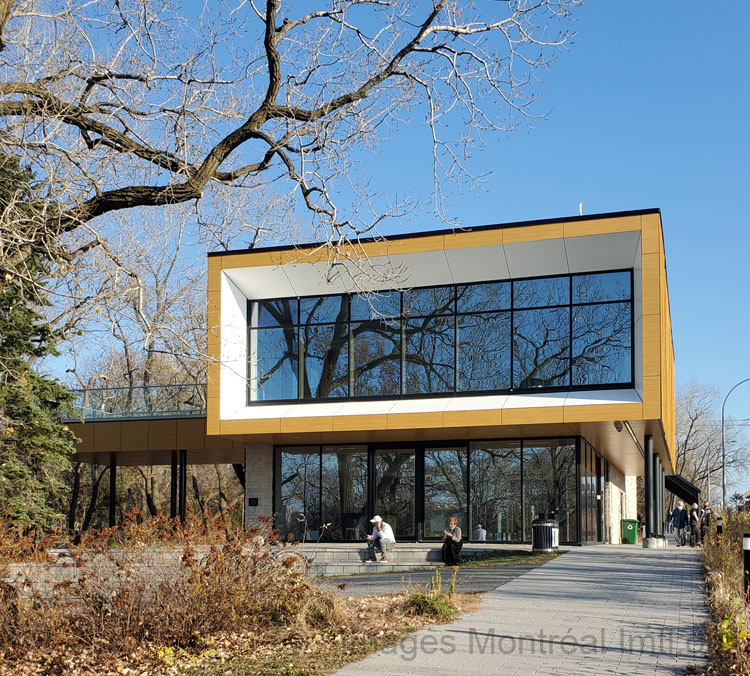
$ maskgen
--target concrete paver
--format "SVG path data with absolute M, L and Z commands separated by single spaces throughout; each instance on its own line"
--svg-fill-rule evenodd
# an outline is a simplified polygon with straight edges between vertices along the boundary
M 429 570 L 404 573 L 391 573 L 350 576 L 333 576 L 320 581 L 322 586 L 345 585 L 343 596 L 366 596 L 402 592 L 416 585 L 424 586 L 431 583 L 435 568 Z M 494 589 L 531 570 L 537 566 L 526 564 L 477 567 L 461 567 L 457 573 L 456 590 L 461 593 L 482 593 Z M 441 573 L 443 591 L 447 591 L 450 585 L 453 569 L 441 565 L 437 567 Z
M 688 666 L 705 663 L 707 651 L 703 633 L 707 617 L 697 552 L 683 548 L 647 549 L 619 545 L 576 548 L 545 565 L 532 570 L 483 595 L 483 608 L 449 624 L 430 627 L 411 635 L 399 643 L 338 671 L 336 676 L 352 676 L 364 674 L 454 676 L 576 674 L 609 675 L 682 674 Z

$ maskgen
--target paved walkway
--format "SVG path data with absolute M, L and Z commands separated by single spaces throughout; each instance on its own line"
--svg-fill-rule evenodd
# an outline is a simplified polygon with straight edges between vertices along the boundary
M 322 586 L 346 585 L 341 592 L 343 596 L 368 596 L 402 592 L 416 585 L 425 586 L 431 583 L 434 573 L 434 569 L 401 573 L 372 574 L 352 576 L 333 576 L 319 582 Z M 460 567 L 456 578 L 456 590 L 460 593 L 484 593 L 503 585 L 537 567 L 528 563 L 504 566 Z M 435 565 L 441 572 L 442 590 L 447 591 L 450 586 L 453 568 Z
M 684 673 L 687 667 L 705 662 L 706 651 L 703 634 L 706 613 L 697 552 L 687 549 L 670 548 L 646 550 L 637 547 L 607 545 L 578 548 L 485 594 L 482 609 L 449 624 L 430 627 L 407 637 L 400 643 L 337 672 L 337 676 L 369 674 L 451 676 L 487 675 L 624 674 L 631 676 Z

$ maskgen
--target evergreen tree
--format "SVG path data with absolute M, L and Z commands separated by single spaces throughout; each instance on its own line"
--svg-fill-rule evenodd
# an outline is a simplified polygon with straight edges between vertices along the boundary
M 22 269 L 7 268 L 0 260 L 0 515 L 7 513 L 19 524 L 33 524 L 45 530 L 61 523 L 67 488 L 64 477 L 70 466 L 69 458 L 74 449 L 74 436 L 62 421 L 62 414 L 70 403 L 71 395 L 62 384 L 38 372 L 38 363 L 43 357 L 57 354 L 55 348 L 59 337 L 46 321 L 41 310 L 49 302 L 44 283 L 54 263 L 50 251 L 37 245 L 24 261 Z M 44 223 L 42 202 L 35 198 L 32 172 L 21 167 L 15 159 L 0 156 L 0 217 L 18 236 L 19 241 L 30 241 Z

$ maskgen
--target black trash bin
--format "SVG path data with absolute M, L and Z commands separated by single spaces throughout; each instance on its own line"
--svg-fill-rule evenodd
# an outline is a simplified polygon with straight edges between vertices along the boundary
M 537 518 L 532 521 L 532 550 L 536 552 L 557 552 L 559 544 L 559 527 L 558 522 L 553 519 L 547 519 Z

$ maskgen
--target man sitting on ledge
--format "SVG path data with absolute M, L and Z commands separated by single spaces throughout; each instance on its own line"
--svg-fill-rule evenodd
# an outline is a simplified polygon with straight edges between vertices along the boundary
M 375 515 L 370 521 L 373 525 L 373 530 L 371 535 L 367 535 L 368 547 L 368 557 L 367 562 L 377 562 L 376 553 L 376 549 L 382 552 L 380 563 L 388 562 L 388 553 L 394 549 L 395 545 L 395 537 L 392 529 L 390 525 L 382 520 L 381 516 Z

